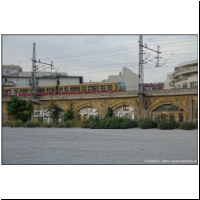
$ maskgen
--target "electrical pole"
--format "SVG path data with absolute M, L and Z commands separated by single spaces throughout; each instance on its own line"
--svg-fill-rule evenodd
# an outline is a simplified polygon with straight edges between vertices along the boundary
M 32 69 L 31 84 L 31 93 L 33 97 L 35 97 L 37 92 L 37 88 L 36 73 L 36 54 L 35 47 L 35 43 L 33 43 L 33 50 L 32 65 Z
M 38 83 L 36 77 L 36 63 L 40 63 L 48 65 L 52 66 L 51 67 L 51 77 L 52 75 L 52 71 L 53 61 L 51 61 L 51 64 L 47 63 L 41 62 L 39 58 L 39 61 L 36 61 L 36 51 L 35 47 L 36 45 L 37 44 L 33 43 L 33 50 L 32 65 L 31 81 L 30 83 L 31 89 L 31 94 L 34 99 L 35 99 L 37 95 Z
M 156 56 L 157 62 L 156 68 L 157 67 L 159 67 L 159 58 L 162 58 L 158 56 L 160 55 L 158 54 L 161 54 L 161 52 L 159 52 L 159 47 L 158 45 L 157 58 Z
M 140 35 L 139 48 L 139 65 L 138 74 L 139 78 L 138 81 L 138 92 L 141 93 L 142 93 L 143 89 L 144 74 L 143 63 L 143 37 L 144 36 Z

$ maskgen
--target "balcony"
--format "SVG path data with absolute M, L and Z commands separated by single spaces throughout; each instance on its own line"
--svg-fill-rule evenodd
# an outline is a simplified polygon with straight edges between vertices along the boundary
M 174 72 L 174 77 L 180 74 L 185 73 L 195 72 L 198 71 L 198 67 L 193 67 L 195 68 L 187 68 L 179 69 Z
M 176 83 L 182 81 L 188 80 L 188 77 L 182 77 L 184 78 L 176 79 L 173 81 Z

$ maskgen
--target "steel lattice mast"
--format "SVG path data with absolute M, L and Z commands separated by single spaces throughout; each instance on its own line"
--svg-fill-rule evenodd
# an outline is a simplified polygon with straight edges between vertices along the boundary
M 35 97 L 37 92 L 37 88 L 36 73 L 36 54 L 35 45 L 37 44 L 33 43 L 33 50 L 32 65 L 32 69 L 31 84 L 32 88 L 31 89 L 31 93 L 33 97 Z
M 141 93 L 142 93 L 143 89 L 144 76 L 143 61 L 143 37 L 144 36 L 140 35 L 139 48 L 139 62 L 138 77 L 138 92 Z

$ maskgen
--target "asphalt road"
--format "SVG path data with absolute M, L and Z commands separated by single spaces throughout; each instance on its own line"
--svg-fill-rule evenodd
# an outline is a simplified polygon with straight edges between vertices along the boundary
M 198 134 L 197 129 L 188 131 L 178 129 L 172 130 L 149 129 L 145 130 L 137 128 L 121 130 L 122 129 L 93 129 L 71 128 L 16 128 L 2 127 L 2 164 L 8 165 L 12 164 L 17 165 L 25 164 L 38 165 L 53 164 L 57 165 L 62 164 L 71 164 L 75 165 L 79 164 L 84 165 L 84 164 L 91 165 L 96 164 L 101 165 L 118 164 L 152 165 L 150 164 L 158 165 L 172 164 L 179 165 L 194 165 L 198 164 Z

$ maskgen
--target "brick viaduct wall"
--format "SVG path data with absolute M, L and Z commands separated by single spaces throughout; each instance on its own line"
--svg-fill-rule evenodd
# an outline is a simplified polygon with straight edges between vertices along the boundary
M 77 119 L 77 115 L 80 110 L 85 107 L 91 107 L 97 109 L 99 116 L 104 117 L 106 114 L 108 106 L 114 109 L 124 105 L 133 107 L 137 110 L 138 118 L 152 118 L 152 114 L 155 113 L 155 109 L 160 106 L 165 104 L 169 104 L 177 106 L 181 109 L 184 117 L 184 121 L 193 121 L 197 120 L 198 104 L 198 95 L 196 89 L 194 93 L 190 91 L 185 93 L 177 90 L 172 92 L 168 92 L 161 90 L 163 91 L 148 91 L 144 93 L 146 93 L 145 100 L 147 105 L 147 109 L 144 109 L 136 93 L 131 92 L 114 94 L 93 94 L 85 96 L 86 95 L 74 95 L 68 96 L 70 95 L 56 96 L 46 97 L 40 98 L 40 104 L 34 104 L 34 110 L 40 110 L 47 109 L 51 102 L 53 102 L 59 107 L 63 109 L 64 111 L 71 108 L 75 119 Z M 6 103 L 8 99 L 3 99 L 2 104 L 2 111 L 3 119 L 5 122 L 8 118 L 6 108 Z M 172 111 L 175 115 L 176 120 L 180 111 Z M 171 111 L 164 112 L 168 115 Z M 158 112 L 158 113 L 162 114 L 162 111 Z

